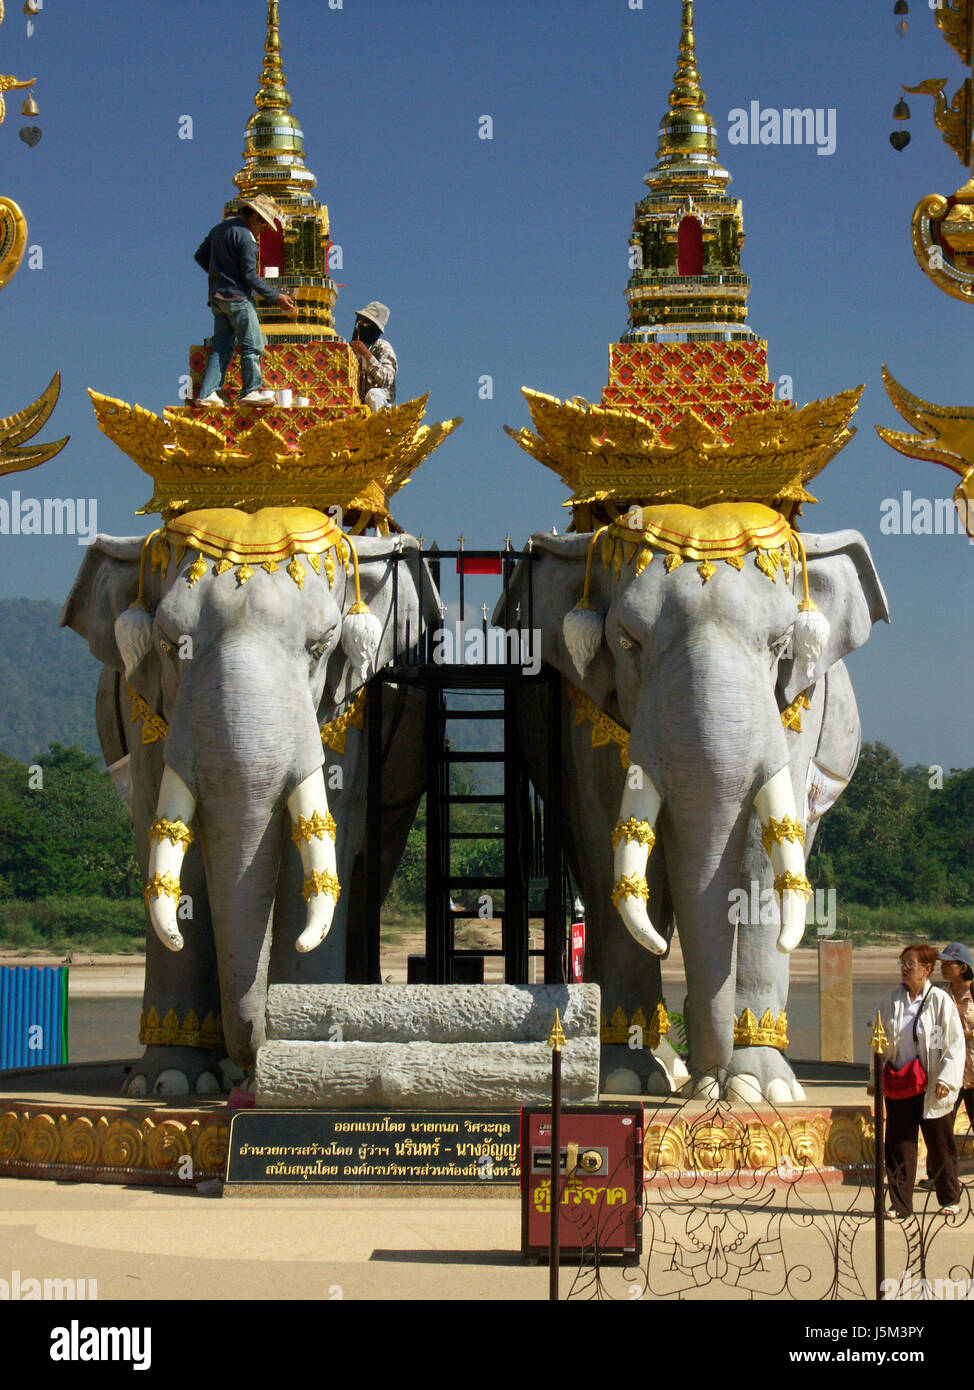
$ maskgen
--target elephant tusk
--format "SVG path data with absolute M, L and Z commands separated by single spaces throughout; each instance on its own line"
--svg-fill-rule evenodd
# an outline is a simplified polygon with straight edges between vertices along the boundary
M 299 851 L 305 876 L 304 896 L 308 905 L 306 924 L 295 946 L 298 951 L 304 953 L 314 950 L 325 938 L 329 932 L 340 891 L 335 848 L 336 824 L 328 809 L 323 772 L 320 767 L 297 787 L 288 800 L 288 809 L 293 823 L 292 836 Z
M 663 955 L 667 949 L 667 941 L 654 929 L 647 910 L 648 888 L 645 873 L 649 855 L 655 842 L 655 825 L 661 805 L 660 795 L 649 777 L 633 763 L 621 802 L 619 820 L 613 832 L 615 886 L 613 890 L 612 901 L 630 933 L 639 944 L 654 954 Z
M 162 776 L 155 819 L 149 827 L 150 849 L 145 899 L 151 924 L 157 935 L 166 947 L 173 951 L 181 950 L 184 943 L 177 924 L 177 909 L 180 899 L 180 878 L 183 858 L 194 837 L 189 826 L 195 812 L 195 799 L 184 781 L 167 765 Z
M 781 925 L 777 941 L 777 949 L 785 954 L 792 952 L 800 943 L 804 934 L 807 902 L 812 890 L 805 873 L 804 842 L 804 829 L 798 819 L 790 773 L 787 767 L 779 770 L 755 795 L 755 807 L 762 824 L 762 838 L 775 874 L 774 885 L 781 904 Z

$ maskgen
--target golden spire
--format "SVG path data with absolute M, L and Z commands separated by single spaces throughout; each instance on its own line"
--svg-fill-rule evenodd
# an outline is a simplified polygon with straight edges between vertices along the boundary
M 669 97 L 669 110 L 661 123 L 657 153 L 659 163 L 645 178 L 652 189 L 671 188 L 675 182 L 687 185 L 687 191 L 715 190 L 730 181 L 730 175 L 719 166 L 716 124 L 706 109 L 706 97 L 701 87 L 696 61 L 693 5 L 692 0 L 682 0 L 681 34 L 677 69 L 674 75 L 674 86 Z
M 255 103 L 258 109 L 272 109 L 287 110 L 291 103 L 282 64 L 279 28 L 279 9 L 278 0 L 269 0 L 264 65 L 260 79 L 260 88 L 255 96 Z
M 700 78 L 696 66 L 695 38 L 692 0 L 683 0 L 682 8 L 681 34 L 678 67 L 673 79 L 675 84 L 669 99 L 671 109 L 688 106 L 695 107 L 703 107 L 707 99 L 700 87 Z
M 268 0 L 266 41 L 259 88 L 255 96 L 255 112 L 248 123 L 244 154 L 245 166 L 233 179 L 242 196 L 249 197 L 261 193 L 268 194 L 277 201 L 307 197 L 317 182 L 304 163 L 303 133 L 297 121 L 290 113 L 291 100 L 282 63 L 279 27 L 279 0 Z

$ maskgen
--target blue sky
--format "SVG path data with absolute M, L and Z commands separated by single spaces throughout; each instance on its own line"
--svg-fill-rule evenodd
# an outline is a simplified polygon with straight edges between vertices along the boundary
M 356 306 L 375 297 L 392 306 L 389 335 L 400 356 L 400 400 L 430 391 L 431 417 L 465 416 L 464 426 L 424 465 L 393 506 L 401 525 L 442 545 L 492 546 L 566 523 L 564 487 L 514 446 L 501 427 L 530 423 L 520 387 L 597 400 L 607 377 L 607 345 L 626 329 L 627 239 L 676 65 L 680 0 L 511 0 L 342 0 L 280 0 L 284 63 L 307 154 L 344 257 L 336 322 L 347 335 Z M 914 393 L 944 404 L 971 404 L 970 310 L 940 294 L 913 262 L 909 217 L 921 195 L 955 190 L 964 173 L 932 124 L 930 99 L 911 96 L 913 144 L 899 155 L 887 143 L 900 84 L 949 73 L 951 94 L 965 74 L 923 0 L 913 0 L 910 34 L 898 38 L 890 0 L 696 0 L 698 61 L 735 195 L 744 200 L 751 327 L 768 340 L 771 376 L 791 375 L 799 404 L 865 382 L 856 438 L 816 482 L 803 525 L 809 532 L 857 528 L 869 542 L 894 616 L 850 662 L 866 738 L 886 741 L 906 763 L 974 766 L 974 722 L 968 709 L 974 662 L 965 620 L 971 608 L 974 548 L 957 536 L 885 536 L 879 528 L 883 498 L 949 496 L 955 479 L 943 469 L 901 458 L 876 439 L 873 424 L 900 424 L 881 387 L 882 362 Z M 100 531 L 127 536 L 149 529 L 133 512 L 149 497 L 148 480 L 96 430 L 86 386 L 157 411 L 175 402 L 189 347 L 210 330 L 203 277 L 191 256 L 232 192 L 262 59 L 265 0 L 166 0 L 165 4 L 45 0 L 32 37 L 16 4 L 0 30 L 0 69 L 36 79 L 42 141 L 31 150 L 17 138 L 23 93 L 10 93 L 0 137 L 0 193 L 22 205 L 44 268 L 22 270 L 0 297 L 4 361 L 0 415 L 22 409 L 60 368 L 62 399 L 43 437 L 72 436 L 63 454 L 40 469 L 0 482 L 0 496 L 96 497 Z M 0 537 L 0 596 L 65 597 L 83 553 L 73 537 Z M 763 107 L 835 110 L 836 152 L 820 157 L 814 147 L 730 145 L 729 112 L 757 100 Z M 480 116 L 493 118 L 493 140 L 478 139 Z M 182 116 L 193 116 L 193 140 L 178 138 Z M 493 400 L 478 397 L 481 376 L 493 377 Z M 493 584 L 482 583 L 474 597 L 493 602 Z

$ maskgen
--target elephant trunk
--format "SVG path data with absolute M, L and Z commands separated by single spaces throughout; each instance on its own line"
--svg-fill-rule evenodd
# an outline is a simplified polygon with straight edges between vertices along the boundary
M 798 818 L 790 772 L 786 765 L 756 792 L 754 804 L 762 825 L 762 839 L 771 860 L 775 875 L 774 887 L 781 901 L 781 926 L 777 940 L 777 949 L 786 955 L 798 946 L 804 933 L 808 884 L 805 872 L 803 828 Z
M 183 860 L 193 837 L 189 826 L 196 809 L 195 799 L 186 784 L 172 768 L 166 766 L 162 777 L 155 818 L 149 829 L 150 850 L 145 898 L 151 924 L 161 941 L 172 951 L 180 951 L 184 943 L 177 924 L 177 909 L 180 898 L 180 877 Z
M 299 850 L 305 877 L 304 896 L 307 903 L 306 924 L 295 946 L 298 951 L 304 953 L 312 951 L 322 942 L 329 932 L 340 891 L 335 848 L 336 824 L 329 812 L 323 772 L 320 767 L 294 789 L 287 803 L 293 825 L 292 837 Z
M 631 764 L 620 806 L 619 819 L 612 833 L 615 884 L 612 899 L 627 929 L 637 942 L 652 953 L 662 956 L 666 952 L 667 942 L 654 928 L 647 911 L 648 893 L 646 867 L 655 839 L 655 826 L 661 803 L 661 798 L 653 782 L 641 768 Z

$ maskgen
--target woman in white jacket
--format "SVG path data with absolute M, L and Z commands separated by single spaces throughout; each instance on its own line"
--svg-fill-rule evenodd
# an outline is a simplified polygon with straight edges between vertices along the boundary
M 926 943 L 907 946 L 900 955 L 901 984 L 881 1003 L 880 1011 L 887 1038 L 887 1065 L 899 1070 L 917 1058 L 926 1076 L 926 1087 L 917 1094 L 900 1100 L 886 1095 L 885 1155 L 890 1203 L 886 1216 L 898 1220 L 912 1213 L 917 1161 L 918 1132 L 922 1130 L 928 1153 L 928 1171 L 934 1181 L 941 1214 L 947 1216 L 958 1213 L 960 1192 L 956 1146 L 953 1131 L 953 1109 L 963 1077 L 965 1049 L 964 1037 L 956 1007 L 948 993 L 930 984 L 930 975 L 940 956 L 937 950 Z

